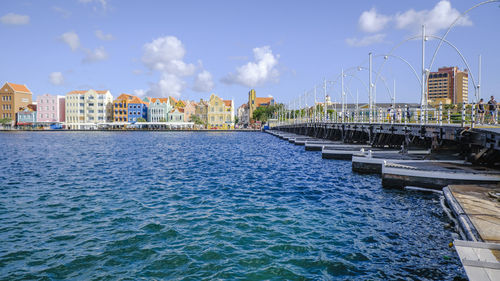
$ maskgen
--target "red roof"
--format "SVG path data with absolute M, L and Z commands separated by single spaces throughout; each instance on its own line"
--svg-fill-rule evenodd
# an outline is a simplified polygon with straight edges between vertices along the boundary
M 255 99 L 256 108 L 257 107 L 261 106 L 261 104 L 270 104 L 271 100 L 274 100 L 272 99 L 274 98 L 270 97 L 265 98 L 257 97 Z
M 232 103 L 232 101 L 230 100 L 223 100 L 223 101 L 225 105 L 226 106 L 230 107 Z
M 31 93 L 31 91 L 24 85 L 11 83 L 7 82 L 7 83 L 14 91 L 19 92 Z
M 168 100 L 168 98 L 150 98 L 151 102 L 153 102 L 153 103 L 157 101 L 160 101 L 162 103 L 166 103 Z

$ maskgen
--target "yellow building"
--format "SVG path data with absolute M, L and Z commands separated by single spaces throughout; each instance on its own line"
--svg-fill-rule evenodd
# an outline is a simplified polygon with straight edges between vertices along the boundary
M 110 92 L 106 90 L 102 91 L 98 91 L 90 89 L 85 91 L 72 91 L 66 94 L 65 103 L 65 112 L 66 110 L 65 118 L 67 127 L 73 129 L 81 129 L 96 128 L 98 123 L 108 123 L 112 122 L 113 112 L 112 113 L 113 105 L 113 97 Z
M 446 104 L 468 103 L 468 70 L 461 71 L 456 67 L 444 67 L 438 69 L 438 72 L 432 72 L 429 74 L 427 86 L 427 92 L 428 102 L 435 105 L 441 103 Z
M 234 114 L 234 102 L 231 100 L 223 100 L 215 94 L 212 94 L 208 102 L 208 108 L 207 116 L 208 122 L 208 128 L 230 129 L 234 128 L 234 123 L 235 119 Z

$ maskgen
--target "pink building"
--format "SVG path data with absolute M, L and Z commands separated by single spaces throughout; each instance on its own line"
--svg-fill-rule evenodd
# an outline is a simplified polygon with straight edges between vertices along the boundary
M 38 96 L 36 100 L 37 104 L 37 122 L 45 122 L 49 123 L 58 122 L 65 122 L 65 96 L 45 94 L 44 95 Z
M 186 101 L 185 104 L 186 104 L 184 107 L 184 118 L 185 122 L 191 122 L 191 116 L 194 115 L 195 116 L 197 103 L 196 103 L 193 101 Z

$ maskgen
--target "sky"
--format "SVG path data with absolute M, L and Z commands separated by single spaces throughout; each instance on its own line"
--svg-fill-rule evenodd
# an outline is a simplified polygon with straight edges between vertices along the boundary
M 312 105 L 316 86 L 316 99 L 321 102 L 324 98 L 323 80 L 327 81 L 327 94 L 339 102 L 341 93 L 341 70 L 345 70 L 344 86 L 347 102 L 367 102 L 368 53 L 373 52 L 373 75 L 380 78 L 376 80 L 376 102 L 390 102 L 395 95 L 397 102 L 420 102 L 420 83 L 412 69 L 420 75 L 422 71 L 422 44 L 420 40 L 404 40 L 421 34 L 421 25 L 426 24 L 426 34 L 442 37 L 455 18 L 480 1 L 300 1 L 229 1 L 83 0 L 3 0 L 0 9 L 0 35 L 2 39 L 0 78 L 3 82 L 26 84 L 36 96 L 46 93 L 64 95 L 69 91 L 86 89 L 109 90 L 116 97 L 122 93 L 154 97 L 174 96 L 191 100 L 208 99 L 212 92 L 225 99 L 234 99 L 237 107 L 247 101 L 249 90 L 253 88 L 260 97 L 272 96 L 279 102 L 290 103 L 305 95 L 301 101 Z M 481 97 L 500 96 L 499 56 L 500 36 L 500 2 L 481 5 L 460 19 L 445 38 L 460 51 L 470 67 L 470 96 L 474 97 L 474 80 L 478 85 L 479 55 L 482 55 L 481 78 Z M 443 44 L 430 70 L 434 71 L 443 66 L 458 66 L 461 70 L 468 67 L 453 47 Z M 439 42 L 431 37 L 426 42 L 425 68 L 429 68 L 431 59 Z

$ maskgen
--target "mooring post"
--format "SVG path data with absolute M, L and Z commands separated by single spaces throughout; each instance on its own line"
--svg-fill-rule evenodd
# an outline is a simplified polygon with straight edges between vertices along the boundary
M 465 122 L 466 108 L 465 102 L 464 101 L 462 105 L 461 120 L 461 126 L 463 127 L 465 126 Z

